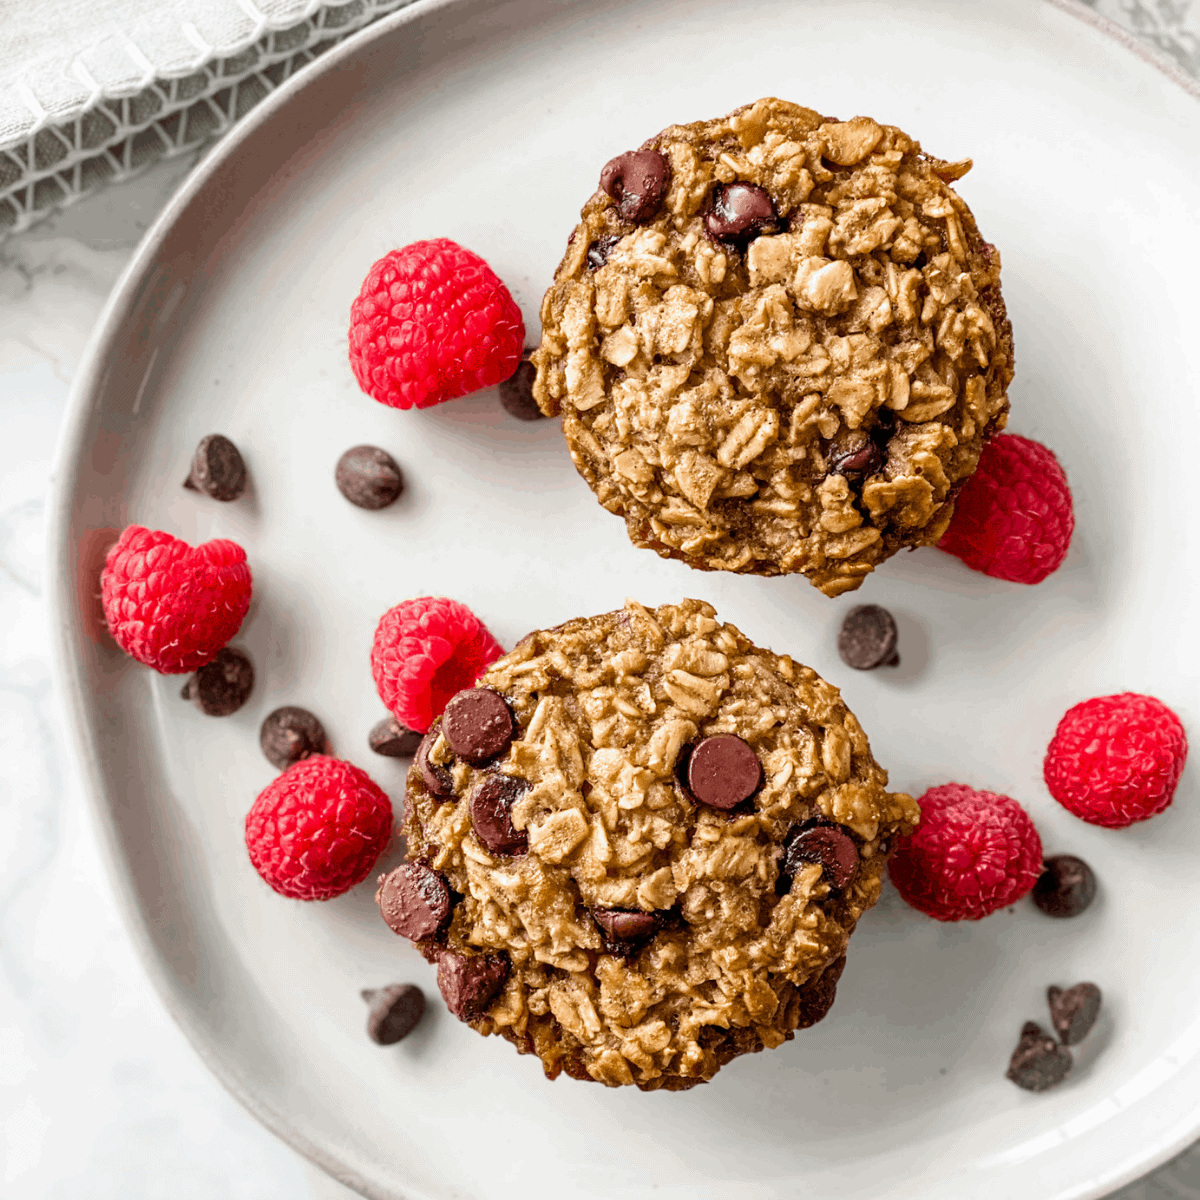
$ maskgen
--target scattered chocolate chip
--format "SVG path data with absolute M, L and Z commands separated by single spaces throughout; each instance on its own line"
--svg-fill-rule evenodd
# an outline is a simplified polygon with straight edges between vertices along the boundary
M 850 667 L 861 670 L 867 670 L 885 666 L 899 666 L 900 658 L 897 648 L 897 629 L 894 619 L 888 610 L 878 605 L 863 605 L 851 609 L 844 619 L 838 638 L 838 650 L 841 658 Z
M 600 187 L 617 202 L 617 211 L 622 220 L 635 224 L 644 224 L 654 217 L 668 189 L 671 173 L 670 164 L 664 155 L 656 150 L 636 150 L 617 156 L 605 164 L 600 177 Z
M 472 824 L 477 837 L 490 852 L 505 855 L 524 855 L 528 848 L 527 834 L 514 828 L 511 817 L 511 806 L 529 790 L 529 782 L 517 777 L 496 772 L 486 776 L 472 792 L 469 805 Z
M 193 456 L 191 471 L 183 486 L 191 490 L 198 491 L 218 501 L 233 501 L 244 493 L 247 474 L 244 461 L 237 448 L 231 440 L 219 433 L 202 438 Z
M 1072 855 L 1056 855 L 1045 860 L 1043 873 L 1033 887 L 1031 895 L 1035 904 L 1047 915 L 1058 918 L 1067 918 L 1079 915 L 1091 904 L 1096 894 L 1097 886 L 1094 872 L 1084 860 Z
M 454 794 L 451 772 L 444 766 L 433 761 L 430 756 L 431 751 L 440 731 L 441 719 L 439 718 L 420 742 L 415 755 L 414 761 L 430 794 L 439 800 L 450 799 Z
M 513 374 L 498 385 L 498 394 L 502 406 L 510 415 L 520 420 L 529 421 L 540 419 L 544 417 L 533 396 L 533 385 L 537 374 L 535 366 L 530 360 L 531 351 L 525 349 L 520 363 Z
M 1064 990 L 1054 986 L 1048 988 L 1048 1000 L 1052 1025 L 1064 1045 L 1075 1045 L 1082 1041 L 1091 1030 L 1099 1014 L 1102 997 L 1101 990 L 1094 983 L 1084 982 Z
M 252 662 L 242 651 L 227 646 L 220 651 L 214 660 L 202 667 L 188 679 L 181 693 L 182 699 L 191 700 L 207 715 L 219 717 L 229 715 L 241 708 L 251 693 L 255 677 Z
M 493 955 L 478 955 L 468 956 L 447 949 L 438 957 L 437 980 L 439 988 L 450 1012 L 461 1020 L 469 1020 L 482 1014 L 499 993 L 509 975 L 511 964 L 507 958 Z
M 1019 1042 L 1012 1055 L 1006 1077 L 1023 1089 L 1038 1092 L 1046 1090 L 1058 1083 L 1070 1072 L 1073 1062 L 1070 1053 L 1034 1022 L 1026 1022 L 1022 1029 Z
M 385 921 L 396 934 L 417 941 L 434 935 L 449 915 L 451 908 L 450 892 L 444 879 L 439 873 L 420 863 L 409 862 L 403 864 L 381 879 L 376 900 Z
M 586 261 L 590 270 L 597 270 L 604 266 L 612 249 L 620 242 L 621 238 L 616 235 L 603 235 L 589 245 L 586 255 Z
M 740 737 L 728 733 L 703 739 L 692 748 L 687 758 L 685 777 L 687 790 L 696 801 L 721 810 L 728 810 L 750 797 L 762 783 L 761 764 L 753 749 Z
M 404 483 L 402 473 L 397 463 L 385 450 L 369 445 L 360 445 L 347 450 L 338 460 L 335 470 L 335 483 L 342 495 L 353 504 L 366 510 L 380 510 L 392 504 L 403 491 Z
M 606 942 L 626 945 L 643 941 L 654 933 L 660 925 L 656 915 L 638 910 L 626 910 L 611 908 L 592 908 L 592 915 L 605 937 Z
M 367 1023 L 367 1032 L 371 1040 L 381 1045 L 391 1045 L 405 1038 L 418 1024 L 425 1012 L 426 1004 L 423 993 L 418 986 L 410 984 L 399 984 L 377 989 L 363 989 L 360 994 L 371 1007 Z
M 818 823 L 796 828 L 788 835 L 781 872 L 792 879 L 807 862 L 821 864 L 830 886 L 841 890 L 848 884 L 857 870 L 859 859 L 856 843 L 842 829 L 832 824 Z
M 883 465 L 884 457 L 882 450 L 874 441 L 868 438 L 860 446 L 831 457 L 829 463 L 829 475 L 855 476 L 860 479 L 868 477 L 878 472 Z
M 512 712 L 503 696 L 489 688 L 470 688 L 456 694 L 447 704 L 442 717 L 442 728 L 450 747 L 458 757 L 475 766 L 483 765 L 507 751 L 514 737 L 514 725 Z
M 714 190 L 712 206 L 705 217 L 706 228 L 710 237 L 717 241 L 741 247 L 754 238 L 778 230 L 779 222 L 774 203 L 766 190 L 756 185 L 736 182 L 728 185 L 718 184 Z
M 267 759 L 281 771 L 312 755 L 325 753 L 326 736 L 321 722 L 309 711 L 296 706 L 285 706 L 275 710 L 265 718 L 260 729 L 260 745 Z
M 378 754 L 389 757 L 410 757 L 415 754 L 422 740 L 422 735 L 410 729 L 391 716 L 379 721 L 370 731 L 368 741 L 371 750 Z

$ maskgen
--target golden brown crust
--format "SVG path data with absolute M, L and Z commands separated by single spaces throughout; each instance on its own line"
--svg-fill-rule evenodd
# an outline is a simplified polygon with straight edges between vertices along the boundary
M 588 201 L 543 306 L 535 396 L 546 414 L 560 414 L 573 461 L 604 507 L 624 518 L 632 542 L 698 568 L 763 574 L 802 573 L 828 595 L 854 589 L 874 566 L 902 548 L 934 543 L 949 522 L 955 491 L 975 469 L 983 444 L 1006 422 L 1013 365 L 1012 332 L 1001 295 L 999 253 L 981 238 L 969 208 L 950 186 L 971 164 L 934 160 L 901 130 L 861 117 L 839 123 L 782 100 L 765 99 L 717 120 L 670 127 L 645 144 L 668 157 L 671 187 L 654 219 L 637 227 L 621 221 L 612 198 L 600 190 Z M 735 181 L 766 188 L 787 231 L 756 236 L 744 250 L 709 238 L 705 222 L 716 187 Z M 871 442 L 881 453 L 862 475 L 838 465 Z M 587 254 L 599 245 L 608 257 L 598 268 Z

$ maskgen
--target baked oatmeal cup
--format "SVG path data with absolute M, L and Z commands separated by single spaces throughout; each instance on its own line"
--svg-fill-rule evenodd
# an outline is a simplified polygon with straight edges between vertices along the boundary
M 887 777 L 836 689 L 790 658 L 756 647 L 703 602 L 687 600 L 651 610 L 629 601 L 624 609 L 531 634 L 450 704 L 422 743 L 409 774 L 404 826 L 409 861 L 381 880 L 378 899 L 385 921 L 438 965 L 438 983 L 451 1011 L 483 1034 L 498 1034 L 542 1061 L 546 1075 L 678 1091 L 706 1081 L 736 1056 L 780 1045 L 829 1011 L 855 922 L 878 899 L 888 846 L 920 818 L 912 797 L 886 791 Z
M 573 461 L 604 507 L 625 519 L 631 542 L 698 568 L 770 575 L 801 573 L 828 596 L 856 589 L 870 570 L 902 548 L 935 544 L 950 522 L 956 492 L 974 470 L 985 441 L 1005 427 L 1013 368 L 1012 330 L 1000 292 L 1000 254 L 982 237 L 966 204 L 951 186 L 972 164 L 934 159 L 903 131 L 862 116 L 842 122 L 770 97 L 718 119 L 673 126 L 606 165 L 543 302 L 534 394 L 544 414 L 559 415 Z

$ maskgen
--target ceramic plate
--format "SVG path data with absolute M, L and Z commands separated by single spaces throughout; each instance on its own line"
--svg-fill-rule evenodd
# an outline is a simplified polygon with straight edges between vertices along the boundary
M 149 235 L 108 308 L 79 381 L 58 466 L 52 549 L 60 680 L 131 925 L 166 1002 L 210 1067 L 262 1122 L 368 1197 L 628 1197 L 1052 1198 L 1095 1197 L 1156 1164 L 1200 1131 L 1200 874 L 1194 866 L 1200 820 L 1194 764 L 1168 813 L 1123 833 L 1085 826 L 1050 800 L 1040 762 L 1059 715 L 1080 698 L 1129 688 L 1157 694 L 1200 730 L 1197 626 L 1184 619 L 1200 575 L 1200 528 L 1192 511 L 1200 387 L 1194 341 L 1200 322 L 1200 106 L 1176 80 L 1074 10 L 1034 0 L 852 0 L 520 1 L 420 3 L 350 40 L 263 106 L 209 157 Z M 386 1051 L 367 1041 L 359 988 L 408 978 L 437 996 L 429 966 L 379 922 L 369 883 L 329 904 L 290 903 L 269 892 L 245 860 L 242 817 L 273 772 L 258 750 L 258 723 L 278 704 L 301 703 L 322 716 L 337 752 L 364 766 L 401 802 L 404 764 L 370 755 L 365 734 L 382 713 L 367 667 L 373 626 L 388 605 L 417 594 L 449 594 L 471 605 L 505 644 L 572 616 L 699 595 L 756 641 L 801 658 L 842 688 L 896 786 L 915 793 L 950 778 L 1009 793 L 1028 805 L 1049 850 L 1080 853 L 1098 868 L 1102 897 L 1082 919 L 1055 923 L 1024 902 L 983 922 L 946 927 L 909 910 L 891 892 L 861 924 L 831 1017 L 780 1050 L 735 1061 L 709 1086 L 675 1096 L 543 1080 L 538 1062 L 455 1022 L 438 1003 L 412 1038 Z M 516 423 L 489 391 L 423 413 L 387 410 L 360 394 L 346 362 L 347 309 L 371 261 L 413 239 L 447 234 L 484 255 L 511 287 L 535 331 L 539 300 L 601 163 L 670 123 L 719 114 L 768 93 L 840 114 L 869 113 L 914 133 L 934 155 L 977 163 L 960 187 L 987 236 L 1001 247 L 1018 355 L 1010 428 L 1053 446 L 1072 482 L 1079 523 L 1065 567 L 1036 589 L 990 581 L 934 549 L 894 558 L 853 595 L 829 601 L 803 581 L 699 574 L 628 546 L 622 523 L 601 510 L 572 467 L 555 422 Z M 253 656 L 260 681 L 248 705 L 230 719 L 208 719 L 179 698 L 180 681 L 140 669 L 99 632 L 96 576 L 112 531 L 134 520 L 194 540 L 228 535 L 248 549 L 256 599 L 237 642 Z M 1106 1015 L 1069 1083 L 1044 1096 L 1019 1092 L 1002 1075 L 1022 1021 L 1045 1018 L 1044 988 L 1083 979 L 1105 989 Z M 390 449 L 409 476 L 405 497 L 383 513 L 358 511 L 335 492 L 332 467 L 343 449 L 364 441 Z M 902 666 L 858 675 L 837 660 L 834 634 L 847 608 L 868 600 L 899 615 Z M 180 488 L 196 440 L 219 430 L 243 448 L 253 485 L 243 500 L 222 506 Z

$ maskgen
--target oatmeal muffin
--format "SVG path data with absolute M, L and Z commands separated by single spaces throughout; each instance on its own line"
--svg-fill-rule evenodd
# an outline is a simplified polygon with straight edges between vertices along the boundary
M 684 1090 L 707 1080 L 736 1055 L 778 1046 L 828 1012 L 855 922 L 878 898 L 889 844 L 916 824 L 920 812 L 910 796 L 889 792 L 863 731 L 834 688 L 794 660 L 757 647 L 700 601 L 649 609 L 629 601 L 624 609 L 532 634 L 451 703 L 421 744 L 409 774 L 404 828 L 410 860 L 381 880 L 377 898 L 385 921 L 438 965 L 438 982 L 450 1010 L 483 1034 L 499 1034 L 542 1061 L 546 1074 L 650 1089 Z
M 1000 254 L 981 237 L 969 208 L 951 187 L 972 165 L 931 158 L 904 132 L 862 116 L 843 122 L 777 99 L 764 99 L 722 118 L 671 127 L 606 166 L 542 303 L 543 338 L 535 354 L 535 398 L 546 415 L 560 414 L 573 461 L 604 507 L 625 519 L 631 541 L 696 568 L 771 575 L 800 572 L 828 596 L 856 589 L 869 571 L 901 548 L 934 544 L 949 525 L 956 491 L 975 469 L 985 441 L 1005 426 L 1013 367 L 1012 333 L 1000 291 Z

